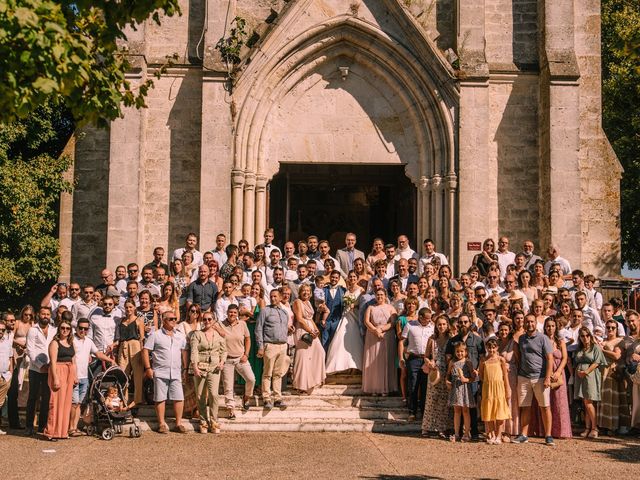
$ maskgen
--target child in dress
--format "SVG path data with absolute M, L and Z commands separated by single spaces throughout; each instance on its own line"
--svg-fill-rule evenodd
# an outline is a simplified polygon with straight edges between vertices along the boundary
M 511 418 L 509 403 L 511 392 L 508 377 L 508 370 L 506 360 L 498 352 L 498 344 L 496 338 L 490 338 L 486 343 L 486 355 L 481 361 L 479 368 L 479 377 L 482 382 L 482 392 L 481 413 L 487 436 L 487 444 L 501 444 L 502 440 L 504 421 Z
M 472 395 L 471 383 L 474 379 L 474 370 L 470 360 L 467 357 L 467 349 L 465 344 L 461 342 L 454 345 L 454 356 L 449 363 L 446 376 L 446 384 L 449 391 L 449 400 L 448 404 L 454 408 L 454 434 L 449 438 L 453 442 L 459 440 L 466 442 L 470 441 L 470 407 L 476 407 L 474 396 Z M 456 435 L 460 430 L 460 426 L 461 418 L 463 418 L 464 434 L 461 439 Z

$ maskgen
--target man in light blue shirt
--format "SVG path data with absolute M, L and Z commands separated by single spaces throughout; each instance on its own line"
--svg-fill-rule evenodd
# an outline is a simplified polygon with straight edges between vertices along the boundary
M 143 351 L 143 360 L 146 377 L 154 380 L 154 399 L 159 426 L 158 433 L 168 434 L 169 429 L 165 421 L 165 412 L 166 400 L 172 400 L 174 404 L 174 411 L 176 419 L 175 431 L 179 433 L 187 433 L 182 423 L 183 403 L 184 397 L 182 385 L 182 377 L 185 373 L 188 362 L 187 355 L 187 344 L 186 337 L 179 331 L 175 329 L 177 318 L 174 312 L 165 312 L 162 317 L 162 328 L 151 333 L 145 343 Z M 151 365 L 151 354 L 153 354 L 153 369 Z

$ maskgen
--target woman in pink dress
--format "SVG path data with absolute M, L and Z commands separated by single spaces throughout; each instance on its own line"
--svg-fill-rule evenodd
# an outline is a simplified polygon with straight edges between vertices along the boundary
M 310 395 L 314 388 L 323 384 L 326 378 L 325 363 L 325 352 L 319 338 L 320 333 L 313 320 L 314 312 L 310 301 L 311 295 L 311 288 L 308 284 L 304 284 L 299 287 L 298 298 L 292 304 L 295 326 L 295 341 L 296 347 L 293 374 L 293 388 Z M 310 339 L 310 344 L 304 339 Z
M 551 433 L 554 438 L 571 438 L 572 434 L 570 414 L 567 391 L 565 372 L 564 372 L 568 357 L 565 342 L 559 338 L 559 332 L 556 319 L 552 317 L 548 317 L 544 323 L 544 332 L 550 339 L 554 349 L 553 354 L 554 362 L 553 371 L 551 379 L 552 387 L 550 395 L 550 404 L 552 416 L 552 431 Z M 544 432 L 542 419 L 537 403 L 534 398 L 531 411 L 532 412 L 529 430 L 529 434 L 535 436 L 543 436 Z
M 362 389 L 365 393 L 386 395 L 397 389 L 397 370 L 395 366 L 396 348 L 396 339 L 394 327 L 397 317 L 396 310 L 387 302 L 386 291 L 380 290 L 375 293 L 376 304 L 369 307 L 365 314 L 364 322 L 366 329 L 363 362 Z

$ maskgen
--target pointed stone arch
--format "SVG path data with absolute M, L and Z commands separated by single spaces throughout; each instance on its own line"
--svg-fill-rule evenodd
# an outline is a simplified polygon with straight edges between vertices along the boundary
M 455 217 L 454 211 L 457 180 L 455 127 L 457 120 L 458 93 L 452 72 L 437 49 L 416 24 L 412 17 L 395 1 L 364 2 L 370 8 L 357 16 L 346 14 L 313 18 L 312 0 L 304 0 L 295 3 L 253 53 L 235 84 L 234 99 L 237 106 L 234 166 L 232 173 L 232 239 L 246 238 L 253 244 L 266 226 L 266 184 L 278 170 L 282 157 L 273 140 L 285 132 L 278 132 L 277 118 L 319 82 L 330 88 L 340 89 L 341 75 L 337 67 L 346 66 L 357 81 L 370 83 L 372 91 L 397 119 L 396 131 L 385 137 L 384 125 L 372 116 L 373 127 L 379 131 L 381 143 L 391 138 L 393 145 L 403 144 L 403 151 L 394 156 L 374 155 L 363 163 L 399 163 L 405 165 L 405 173 L 419 190 L 416 221 L 418 238 L 431 235 L 449 254 L 453 254 Z M 380 7 L 396 27 L 382 26 Z M 366 97 L 355 98 L 366 112 Z

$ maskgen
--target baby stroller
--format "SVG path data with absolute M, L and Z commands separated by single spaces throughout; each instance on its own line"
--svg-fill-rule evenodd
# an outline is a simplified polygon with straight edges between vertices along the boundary
M 91 421 L 86 426 L 88 435 L 94 435 L 96 434 L 105 440 L 111 440 L 115 434 L 121 434 L 123 430 L 123 425 L 131 425 L 129 432 L 130 437 L 137 438 L 141 436 L 141 429 L 132 414 L 129 410 L 118 412 L 107 409 L 105 400 L 107 395 L 107 392 L 110 387 L 117 387 L 118 395 L 123 400 L 128 387 L 128 378 L 124 371 L 118 366 L 111 366 L 103 372 L 97 374 L 93 379 L 89 393 L 90 408 L 92 409 Z

